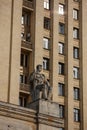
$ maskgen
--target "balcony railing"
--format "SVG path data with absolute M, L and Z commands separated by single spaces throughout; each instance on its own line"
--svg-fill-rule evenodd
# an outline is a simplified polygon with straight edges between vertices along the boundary
M 33 2 L 28 0 L 23 0 L 23 6 L 28 8 L 33 9 Z
M 28 42 L 24 40 L 21 41 L 21 46 L 26 49 L 28 49 L 32 51 L 32 46 L 31 42 Z
M 27 92 L 30 92 L 29 85 L 28 84 L 20 83 L 20 90 Z

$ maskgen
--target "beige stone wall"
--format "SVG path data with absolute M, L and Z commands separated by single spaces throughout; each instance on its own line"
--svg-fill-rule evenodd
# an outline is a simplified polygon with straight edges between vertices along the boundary
M 20 0 L 16 1 L 14 0 L 13 3 L 12 17 L 12 21 L 11 34 L 11 38 L 10 53 L 10 70 L 9 79 L 10 77 L 9 84 L 9 102 L 14 104 L 18 104 L 19 102 L 19 80 L 20 82 L 19 78 L 19 74 L 20 58 L 21 42 L 21 35 L 20 37 L 21 31 L 21 23 L 22 7 L 22 1 Z
M 30 55 L 30 65 L 29 72 L 30 72 L 35 68 L 37 64 L 42 64 L 43 58 L 43 56 L 47 56 L 50 60 L 50 71 L 44 71 L 44 73 L 50 80 L 51 85 L 53 88 L 53 101 L 57 102 L 65 106 L 65 126 L 66 130 L 80 129 L 80 123 L 81 125 L 81 130 L 85 130 L 87 127 L 87 116 L 86 112 L 87 104 L 87 86 L 86 88 L 87 82 L 86 76 L 87 64 L 87 23 L 87 16 L 86 18 L 87 12 L 87 4 L 86 0 L 81 1 L 79 2 L 75 2 L 72 0 L 66 0 L 66 2 L 63 0 L 52 0 L 51 3 L 51 10 L 49 11 L 45 10 L 43 6 L 44 4 L 43 5 L 44 0 L 34 0 L 34 8 L 31 12 L 32 28 L 31 34 L 32 36 L 31 41 L 32 39 L 32 48 L 33 48 Z M 8 102 L 14 104 L 18 104 L 19 96 L 19 74 L 20 58 L 21 40 L 20 36 L 21 32 L 21 26 L 22 4 L 22 0 L 0 0 L 0 101 Z M 75 107 L 79 109 L 80 109 L 81 115 L 80 114 L 81 122 L 79 123 L 74 123 L 73 118 L 73 108 Z M 58 82 L 66 83 L 65 84 L 65 97 L 59 97 L 58 94 Z M 51 47 L 49 51 L 47 50 L 48 51 L 43 50 L 43 37 L 46 36 L 50 39 L 51 43 Z M 80 101 L 75 102 L 73 98 L 73 87 L 77 87 L 80 88 Z M 51 21 L 51 30 L 49 31 L 45 30 L 43 26 L 44 24 L 44 16 L 49 17 Z M 65 75 L 63 76 L 58 75 L 58 62 L 62 62 L 65 63 Z M 81 67 L 80 68 L 80 79 L 78 80 L 74 80 L 73 77 L 73 66 Z M 65 46 L 65 55 L 63 56 L 58 55 L 58 42 L 64 42 Z M 76 46 L 80 48 L 80 59 L 78 60 L 73 59 L 73 46 Z M 33 130 L 33 127 L 32 127 L 24 122 L 22 126 L 20 126 L 21 122 L 17 123 L 17 128 L 14 127 L 14 121 L 12 118 L 12 123 L 14 128 L 19 130 L 26 126 L 26 130 L 28 129 Z M 73 27 L 77 27 L 78 29 L 80 26 L 80 39 L 78 40 L 74 40 L 73 37 Z M 58 3 L 65 4 L 65 16 L 59 16 L 58 13 Z M 63 36 L 59 34 L 58 29 L 59 22 L 61 22 L 65 23 L 65 35 Z M 73 8 L 80 9 L 80 19 L 77 21 L 73 20 Z M 6 129 L 7 129 L 7 124 L 3 122 L 7 120 L 7 118 L 1 117 L 0 121 L 2 122 L 0 125 L 4 123 L 4 125 L 1 130 Z M 51 129 L 51 128 L 47 126 L 43 126 L 44 129 Z M 8 119 L 9 124 L 11 121 L 11 119 Z M 43 127 L 40 124 L 39 128 Z M 28 11 L 30 10 L 28 7 Z
M 9 80 L 8 82 L 9 78 L 8 80 L 9 70 L 9 60 L 10 44 L 10 36 L 11 20 L 11 0 L 7 1 L 3 0 L 5 1 L 1 0 L 0 3 L 0 9 L 1 7 L 0 12 L 0 17 L 1 15 L 0 22 L 0 89 L 1 87 L 0 92 L 0 100 L 5 101 L 6 103 L 8 96 L 8 84 Z
M 1 0 L 0 3 L 0 16 L 1 14 L 0 23 L 0 34 L 1 32 L 0 39 L 0 76 L 1 74 L 0 83 L 0 88 L 1 86 L 0 93 L 0 100 L 2 101 L 9 102 L 14 104 L 18 104 L 19 86 L 19 73 L 20 55 L 21 41 L 20 37 L 21 31 L 21 20 L 22 6 L 22 2 L 21 0 L 17 1 L 13 0 L 5 1 L 6 0 Z
M 58 14 L 58 0 L 55 0 L 51 2 L 52 5 L 51 16 L 52 23 L 51 27 L 52 25 L 51 29 L 52 27 L 51 34 L 51 38 L 50 36 L 51 40 L 51 44 L 50 42 L 51 46 L 50 55 L 50 68 L 51 66 L 50 71 L 51 69 L 50 74 L 50 82 L 53 88 L 53 99 L 54 101 L 58 101 L 58 92 L 57 94 L 58 90 L 58 87 L 57 89 L 58 83 L 58 36 L 59 38 L 58 33 L 58 21 L 59 21 L 58 17 L 59 19 Z
M 6 129 L 11 130 L 26 130 L 24 129 L 29 130 L 36 130 L 36 128 L 35 124 L 32 123 L 19 120 L 6 117 L 0 116 L 0 130 L 8 130 Z
M 47 125 L 40 124 L 39 126 L 39 130 L 47 130 L 45 129 L 50 130 L 58 130 L 58 128 L 49 126 Z
M 35 32 L 34 47 L 34 51 L 33 49 L 34 53 L 33 51 L 34 55 L 34 68 L 35 68 L 37 64 L 42 64 L 43 59 L 43 55 L 42 51 L 44 50 L 42 50 L 43 44 L 43 19 L 44 21 L 43 14 L 44 9 L 43 6 L 43 0 L 36 0 L 35 3 Z
M 74 82 L 73 75 L 73 59 L 74 61 L 73 56 L 73 19 L 72 15 L 73 11 L 73 0 L 68 0 L 68 1 L 66 5 L 66 9 L 67 7 L 66 12 L 67 12 L 65 24 L 66 29 L 65 32 L 66 33 L 65 38 L 65 45 L 66 43 L 65 48 L 66 46 L 65 55 L 66 53 L 65 62 L 65 97 L 66 95 L 65 102 L 65 115 L 67 118 L 65 121 L 65 125 L 66 129 L 71 130 L 75 129 L 73 127 L 74 115 L 73 111 L 74 107 L 73 98 L 74 100 L 73 95 L 73 86 L 74 88 L 73 83 Z
M 0 130 L 26 130 L 24 129 L 29 130 L 35 130 L 35 128 L 33 124 L 28 122 L 23 121 L 15 119 L 3 117 L 4 116 L 0 116 Z
M 81 105 L 80 103 L 81 107 L 81 122 L 82 120 L 81 126 L 81 130 L 83 130 L 87 129 L 87 78 L 86 74 L 87 66 L 87 43 L 86 45 L 87 41 L 87 23 L 86 25 L 87 17 L 87 1 L 85 0 L 81 2 L 80 8 L 82 12 L 81 15 L 82 13 L 82 23 L 79 24 L 82 26 L 80 26 L 82 30 L 81 29 L 81 33 L 80 31 L 82 37 L 81 38 L 81 44 L 80 42 L 82 50 L 81 56 L 81 60 L 82 59 L 80 63 L 81 65 L 81 83 L 80 81 L 81 85 Z M 81 6 L 82 5 L 84 6 Z

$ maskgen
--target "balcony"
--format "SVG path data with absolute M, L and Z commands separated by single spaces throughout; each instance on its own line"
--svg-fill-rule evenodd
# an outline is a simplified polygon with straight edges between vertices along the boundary
M 33 2 L 28 0 L 23 0 L 23 7 L 31 10 L 32 12 L 33 10 Z
M 27 50 L 32 51 L 32 46 L 31 42 L 23 40 L 21 42 L 22 49 L 23 49 Z
M 28 94 L 30 93 L 29 86 L 28 84 L 20 83 L 20 91 Z

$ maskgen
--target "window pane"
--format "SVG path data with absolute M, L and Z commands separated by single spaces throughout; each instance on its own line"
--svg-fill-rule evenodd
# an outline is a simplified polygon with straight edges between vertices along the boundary
M 20 75 L 20 83 L 23 83 L 23 75 Z
M 60 4 L 59 5 L 59 14 L 64 15 L 64 5 Z
M 47 38 L 43 38 L 43 48 L 48 49 L 49 49 L 49 39 Z
M 64 63 L 59 63 L 59 74 L 64 74 Z
M 64 130 L 64 128 L 58 128 L 58 130 Z
M 75 47 L 73 49 L 73 57 L 77 59 L 79 58 L 79 48 Z
M 62 83 L 58 83 L 58 95 L 60 96 L 64 96 L 64 84 Z
M 65 25 L 63 23 L 59 23 L 59 33 L 64 34 L 65 32 Z
M 78 39 L 79 37 L 79 29 L 75 28 L 73 28 L 73 38 L 74 38 Z
M 78 18 L 78 10 L 74 9 L 73 10 L 73 17 L 76 21 Z
M 79 78 L 79 68 L 75 67 L 73 69 L 73 77 L 77 79 Z
M 47 58 L 43 58 L 43 69 L 48 70 L 49 70 L 49 59 Z
M 74 87 L 74 98 L 75 100 L 79 100 L 79 88 Z
M 24 59 L 24 55 L 22 53 L 21 56 L 20 61 L 21 59 L 20 64 L 22 67 L 23 65 Z
M 59 116 L 60 118 L 64 118 L 64 106 L 63 105 L 59 105 Z
M 50 28 L 50 19 L 45 17 L 44 20 L 44 28 L 49 30 Z
M 80 121 L 80 110 L 75 108 L 74 109 L 74 121 L 78 121 L 76 122 Z
M 50 2 L 49 4 L 49 2 L 51 1 L 47 0 L 44 0 L 44 7 L 45 9 L 49 9 Z
M 64 54 L 64 44 L 60 42 L 59 41 L 58 47 L 59 45 L 59 49 L 57 50 L 59 50 L 59 54 Z
M 21 24 L 24 24 L 24 15 L 22 15 L 21 22 Z

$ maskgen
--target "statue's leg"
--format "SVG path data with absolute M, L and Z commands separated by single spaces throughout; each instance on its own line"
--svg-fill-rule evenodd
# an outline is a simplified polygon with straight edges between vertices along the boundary
M 42 95 L 43 99 L 47 99 L 47 87 L 48 86 L 44 85 L 42 91 Z
M 40 91 L 41 90 L 37 89 L 35 91 L 35 100 L 39 99 L 40 97 Z

